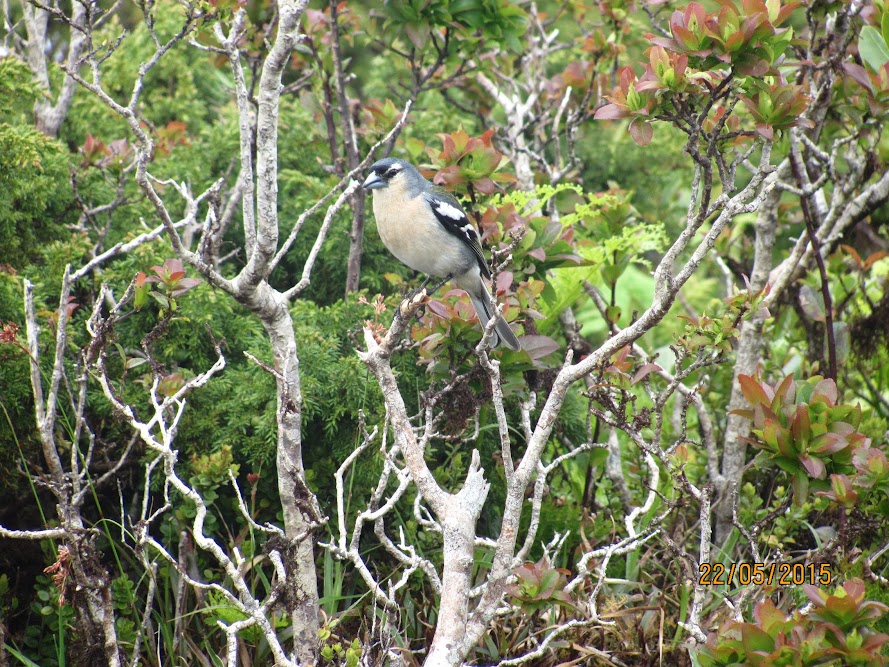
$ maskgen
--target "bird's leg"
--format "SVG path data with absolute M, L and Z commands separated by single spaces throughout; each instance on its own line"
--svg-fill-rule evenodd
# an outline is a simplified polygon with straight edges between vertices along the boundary
M 404 310 L 412 303 L 423 295 L 423 291 L 425 287 L 431 279 L 431 276 L 427 276 L 420 285 L 420 286 L 411 290 L 406 290 L 402 292 L 402 300 L 401 309 Z
M 427 275 L 426 277 L 421 284 L 417 289 L 416 292 L 422 292 L 425 287 L 430 281 L 432 277 L 431 275 Z
M 448 274 L 444 279 L 433 287 L 427 294 L 433 294 L 439 290 L 443 285 L 452 280 L 453 276 L 452 274 Z M 424 285 L 432 278 L 430 277 L 424 283 Z
M 420 305 L 416 310 L 416 316 L 421 319 L 425 312 L 425 305 L 423 302 L 428 295 L 425 289 L 426 285 L 430 282 L 432 276 L 428 274 L 414 293 L 414 298 L 410 301 L 419 301 Z
M 418 287 L 411 290 L 405 289 L 402 293 L 402 299 L 408 302 L 413 300 L 417 295 L 421 293 L 432 277 L 427 275 L 423 281 Z

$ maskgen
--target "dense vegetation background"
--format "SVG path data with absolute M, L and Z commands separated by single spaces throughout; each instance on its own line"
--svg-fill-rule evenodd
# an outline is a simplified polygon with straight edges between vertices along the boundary
M 457 492 L 477 450 L 490 487 L 477 514 L 470 608 L 472 644 L 440 664 L 880 665 L 889 658 L 889 466 L 886 455 L 889 420 L 889 140 L 882 133 L 889 97 L 889 14 L 880 2 L 531 2 L 422 0 L 295 5 L 300 36 L 285 59 L 276 134 L 264 140 L 263 78 L 285 12 L 273 2 L 3 3 L 0 99 L 0 666 L 109 664 L 158 665 L 285 664 L 270 638 L 318 664 L 422 664 L 441 623 L 442 520 L 422 507 L 389 394 L 372 364 L 357 355 L 394 323 L 399 342 L 388 360 L 438 486 Z M 495 254 L 496 290 L 526 349 L 518 353 L 478 349 L 482 335 L 465 294 L 444 288 L 402 322 L 397 305 L 421 281 L 382 247 L 365 197 L 348 176 L 385 154 L 408 158 L 463 200 Z M 246 275 L 265 231 L 249 221 L 269 144 L 277 147 L 276 253 L 296 226 L 292 244 L 270 264 L 261 284 L 286 295 L 299 363 L 297 425 L 287 427 L 276 335 L 259 302 L 223 284 Z M 274 562 L 299 542 L 317 566 L 317 625 L 306 643 L 283 584 L 297 561 Z M 278 473 L 288 427 L 298 440 L 306 533 L 292 533 Z M 513 491 L 520 496 L 518 562 L 499 580 L 497 554 Z M 135 430 L 133 419 L 173 419 L 185 394 L 167 457 Z M 513 490 L 513 466 L 542 437 L 523 487 Z M 559 373 L 568 353 L 583 371 L 562 387 Z M 250 616 L 249 598 L 273 601 Z M 541 437 L 541 414 L 554 420 Z

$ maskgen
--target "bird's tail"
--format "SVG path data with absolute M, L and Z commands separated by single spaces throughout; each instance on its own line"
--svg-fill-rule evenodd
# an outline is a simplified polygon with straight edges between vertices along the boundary
M 473 290 L 466 290 L 476 311 L 482 326 L 485 327 L 496 312 L 496 304 L 485 287 L 484 283 L 480 281 L 479 289 Z M 521 350 L 521 345 L 506 321 L 502 316 L 498 316 L 493 335 L 493 345 L 495 346 L 502 341 L 507 347 L 514 351 Z

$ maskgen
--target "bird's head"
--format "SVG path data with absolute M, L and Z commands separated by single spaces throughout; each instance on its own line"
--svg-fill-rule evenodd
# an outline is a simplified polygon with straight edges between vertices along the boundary
M 370 167 L 370 171 L 362 186 L 365 190 L 373 190 L 385 188 L 392 184 L 407 179 L 408 181 L 415 171 L 411 164 L 403 160 L 395 158 L 386 158 L 376 162 Z

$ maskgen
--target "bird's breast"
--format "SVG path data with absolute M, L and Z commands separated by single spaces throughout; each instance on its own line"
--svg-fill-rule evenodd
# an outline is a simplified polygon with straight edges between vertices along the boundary
M 472 259 L 456 238 L 448 233 L 435 218 L 425 199 L 422 195 L 411 198 L 400 196 L 399 192 L 392 192 L 390 187 L 374 191 L 373 208 L 379 234 L 385 246 L 398 259 L 412 269 L 431 276 L 443 277 L 449 274 L 460 275 L 470 270 L 472 266 Z

